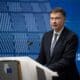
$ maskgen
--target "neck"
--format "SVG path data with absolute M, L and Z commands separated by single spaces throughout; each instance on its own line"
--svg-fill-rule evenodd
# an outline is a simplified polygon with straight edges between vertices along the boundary
M 61 33 L 64 28 L 63 26 L 62 28 L 58 30 L 53 30 L 56 31 L 54 32 Z

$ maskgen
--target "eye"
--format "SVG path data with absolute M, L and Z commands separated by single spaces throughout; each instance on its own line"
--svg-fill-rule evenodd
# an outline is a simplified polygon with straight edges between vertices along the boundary
M 49 18 L 52 20 L 55 18 L 51 17 Z
M 57 17 L 54 19 L 61 19 L 61 17 Z

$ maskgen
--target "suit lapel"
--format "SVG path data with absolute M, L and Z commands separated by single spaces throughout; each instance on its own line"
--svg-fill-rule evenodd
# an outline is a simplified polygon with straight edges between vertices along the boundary
M 50 52 L 51 42 L 53 34 L 53 30 L 52 32 L 51 30 L 50 35 L 48 39 L 48 55 L 50 59 Z
M 60 44 L 62 44 L 63 41 L 65 37 L 66 33 L 66 29 L 64 28 L 57 42 L 56 43 L 56 44 L 54 48 L 52 57 L 50 59 L 51 61 L 54 56 L 55 54 L 56 56 L 56 48 L 58 48 Z

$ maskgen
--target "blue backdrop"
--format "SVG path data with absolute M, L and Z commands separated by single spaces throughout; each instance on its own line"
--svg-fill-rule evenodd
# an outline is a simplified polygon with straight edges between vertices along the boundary
M 52 8 L 57 7 L 63 7 L 67 13 L 67 19 L 65 25 L 72 30 L 78 34 L 79 38 L 79 46 L 78 51 L 76 57 L 76 62 L 79 72 L 80 70 L 80 38 L 80 27 L 79 29 L 80 23 L 80 9 L 79 11 L 80 4 L 80 0 L 48 0 L 0 0 L 0 56 L 29 56 L 33 58 L 36 58 L 38 55 L 40 48 L 40 43 L 43 35 L 46 31 L 50 30 L 49 19 L 49 13 Z

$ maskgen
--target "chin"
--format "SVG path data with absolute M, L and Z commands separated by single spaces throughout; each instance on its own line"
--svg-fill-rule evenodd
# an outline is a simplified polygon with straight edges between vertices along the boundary
M 58 28 L 56 27 L 52 27 L 53 30 L 56 30 Z

